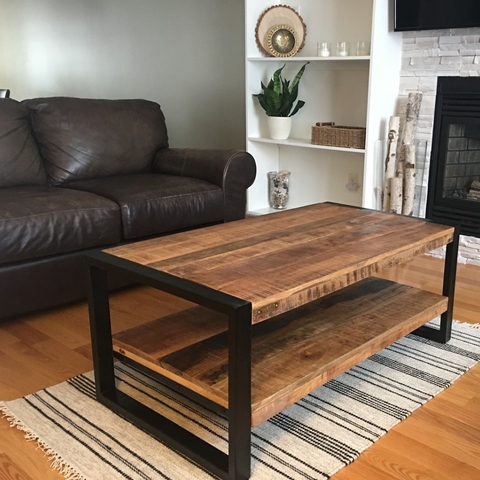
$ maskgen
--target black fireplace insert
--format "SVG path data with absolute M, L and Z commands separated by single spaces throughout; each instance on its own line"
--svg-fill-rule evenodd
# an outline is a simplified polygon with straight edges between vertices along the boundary
M 438 82 L 434 121 L 432 151 L 430 166 L 426 215 L 428 219 L 448 224 L 460 225 L 460 233 L 480 238 L 480 77 L 439 77 Z

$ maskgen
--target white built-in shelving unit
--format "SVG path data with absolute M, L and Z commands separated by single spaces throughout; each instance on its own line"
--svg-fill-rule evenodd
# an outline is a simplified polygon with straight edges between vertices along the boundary
M 293 57 L 284 58 L 266 57 L 258 48 L 255 38 L 255 25 L 264 10 L 275 4 L 267 0 L 246 0 L 246 93 L 247 149 L 257 161 L 257 178 L 248 193 L 248 208 L 250 212 L 264 213 L 268 211 L 267 171 L 287 170 L 291 172 L 289 208 L 325 201 L 330 201 L 371 208 L 380 206 L 376 187 L 381 184 L 381 156 L 375 154 L 377 140 L 386 138 L 389 117 L 395 113 L 399 87 L 399 76 L 401 61 L 401 34 L 392 31 L 392 0 L 297 0 L 281 3 L 297 10 L 306 24 L 307 31 L 305 47 Z M 303 64 L 310 62 L 300 83 L 299 98 L 307 103 L 293 118 L 292 132 L 288 140 L 276 141 L 268 138 L 266 114 L 252 95 L 261 91 L 260 82 L 267 82 L 275 70 L 285 64 L 284 77 L 291 80 Z M 333 121 L 338 125 L 366 127 L 366 149 L 324 147 L 310 144 L 311 128 L 318 121 L 324 122 Z M 338 41 L 350 41 L 352 53 L 358 40 L 371 41 L 370 56 L 317 57 L 317 42 L 327 41 L 333 44 Z M 360 187 L 356 192 L 346 188 L 350 174 L 358 176 Z

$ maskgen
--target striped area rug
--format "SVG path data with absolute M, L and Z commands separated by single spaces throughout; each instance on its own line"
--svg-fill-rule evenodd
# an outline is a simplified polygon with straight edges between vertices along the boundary
M 455 322 L 451 341 L 444 346 L 413 335 L 407 336 L 334 379 L 252 431 L 252 480 L 325 480 L 351 462 L 395 425 L 409 416 L 412 412 L 451 384 L 480 360 L 480 328 Z M 12 424 L 24 431 L 28 439 L 35 440 L 51 458 L 53 468 L 59 469 L 68 479 L 103 480 L 127 479 L 132 480 L 198 480 L 215 478 L 210 474 L 94 401 L 93 373 L 87 373 L 18 400 L 0 403 L 0 408 Z M 227 426 L 225 419 L 172 392 L 148 377 L 122 364 L 117 364 L 116 369 L 119 389 L 146 404 L 220 448 L 226 450 Z

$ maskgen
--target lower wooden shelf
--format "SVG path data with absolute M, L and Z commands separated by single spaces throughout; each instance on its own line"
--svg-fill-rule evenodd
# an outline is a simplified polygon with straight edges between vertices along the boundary
M 386 280 L 370 277 L 308 304 L 253 326 L 252 335 L 252 401 L 251 422 L 253 427 L 270 418 L 323 384 L 447 310 L 447 298 L 442 296 Z M 115 351 L 183 385 L 222 406 L 228 407 L 228 381 L 227 320 L 225 316 L 200 306 L 171 315 L 114 335 L 113 340 Z

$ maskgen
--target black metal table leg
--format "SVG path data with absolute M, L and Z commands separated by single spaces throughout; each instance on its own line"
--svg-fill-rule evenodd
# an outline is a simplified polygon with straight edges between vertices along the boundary
M 235 315 L 230 316 L 229 321 L 229 411 L 229 480 L 246 480 L 250 478 L 251 436 L 251 305 L 237 310 Z
M 248 480 L 250 475 L 251 423 L 251 303 L 174 276 L 98 251 L 85 256 L 88 275 L 88 296 L 91 334 L 96 390 L 98 401 L 162 441 L 190 458 L 224 480 Z M 190 432 L 115 388 L 114 359 L 107 279 L 107 273 L 117 273 L 128 274 L 132 280 L 164 291 L 228 315 L 229 381 L 229 402 L 228 409 L 229 431 L 229 451 L 228 455 Z M 195 396 L 184 388 L 180 388 L 182 394 L 195 400 Z
M 451 243 L 447 244 L 444 270 L 443 289 L 442 294 L 448 297 L 448 306 L 446 311 L 441 315 L 440 328 L 439 330 L 433 328 L 425 325 L 412 332 L 416 335 L 436 341 L 440 343 L 445 343 L 449 341 L 451 337 L 455 288 L 455 284 L 458 256 L 459 234 L 459 229 L 458 225 L 455 229 L 453 238 Z
M 112 394 L 115 390 L 114 366 L 110 314 L 107 281 L 107 275 L 105 271 L 94 266 L 89 266 L 88 299 L 93 362 L 94 366 L 95 382 L 97 396 L 102 396 L 106 394 Z

